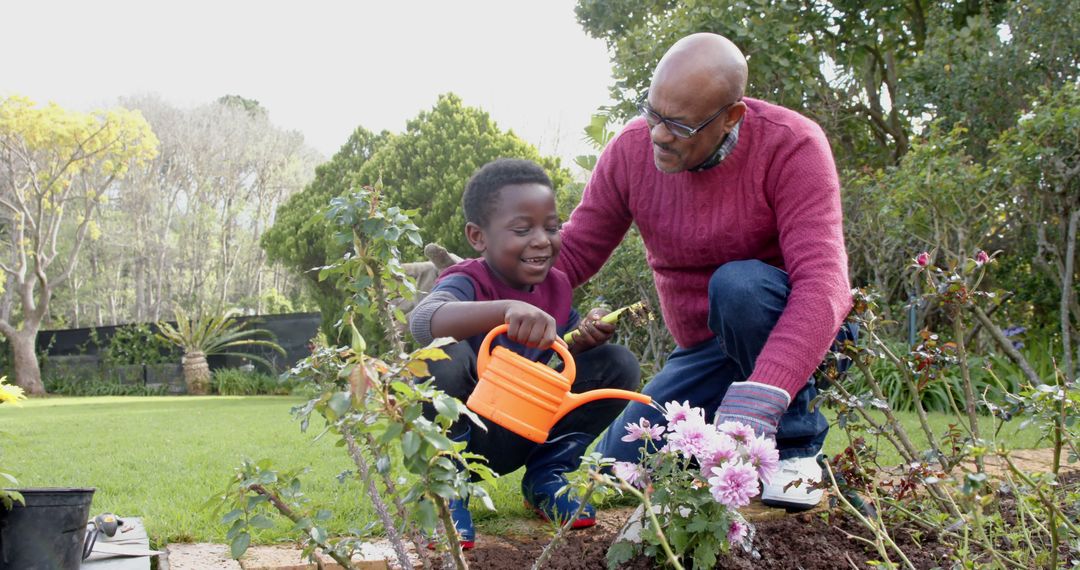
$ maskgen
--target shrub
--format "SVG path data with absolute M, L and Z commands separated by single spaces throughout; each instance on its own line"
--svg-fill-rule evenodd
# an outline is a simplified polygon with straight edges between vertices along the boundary
M 128 325 L 117 328 L 104 351 L 103 358 L 104 363 L 119 365 L 156 364 L 174 362 L 177 357 L 172 346 L 154 333 L 150 326 L 145 323 Z
M 211 382 L 213 392 L 222 395 L 286 395 L 291 393 L 292 386 L 290 382 L 282 381 L 272 375 L 255 371 L 248 371 L 238 368 L 214 370 Z
M 125 384 L 113 381 L 105 381 L 98 375 L 91 376 L 79 375 L 62 374 L 42 379 L 46 390 L 50 394 L 69 396 L 154 396 L 167 394 L 167 388 L 163 386 L 148 386 L 137 384 Z

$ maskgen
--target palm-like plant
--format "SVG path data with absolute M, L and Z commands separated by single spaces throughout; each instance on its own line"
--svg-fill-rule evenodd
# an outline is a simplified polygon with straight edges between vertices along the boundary
M 197 317 L 193 317 L 181 309 L 175 309 L 176 327 L 166 322 L 158 322 L 159 337 L 183 350 L 182 362 L 184 379 L 189 394 L 200 395 L 209 393 L 211 375 L 206 358 L 211 355 L 241 356 L 272 368 L 271 363 L 261 356 L 240 349 L 245 348 L 264 347 L 285 355 L 284 349 L 272 339 L 274 334 L 265 329 L 244 329 L 245 324 L 237 322 L 232 311 L 221 314 Z

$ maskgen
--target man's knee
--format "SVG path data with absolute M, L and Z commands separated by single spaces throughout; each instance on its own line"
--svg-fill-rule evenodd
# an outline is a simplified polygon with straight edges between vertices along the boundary
M 786 272 L 758 260 L 740 260 L 726 263 L 718 268 L 710 278 L 708 289 L 710 307 L 709 324 L 711 329 L 719 335 L 723 323 L 755 327 L 773 324 L 786 303 L 789 287 Z

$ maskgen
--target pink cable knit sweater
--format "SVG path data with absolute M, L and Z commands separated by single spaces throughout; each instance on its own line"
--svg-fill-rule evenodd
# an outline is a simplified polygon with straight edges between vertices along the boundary
M 708 327 L 708 281 L 717 267 L 732 260 L 757 259 L 788 271 L 791 290 L 785 310 L 757 360 L 749 380 L 776 386 L 794 396 L 819 364 L 851 306 L 838 179 L 828 140 L 814 122 L 788 109 L 746 97 L 747 110 L 734 151 L 718 165 L 705 171 L 667 174 L 655 169 L 647 125 L 640 119 L 632 121 L 606 148 L 585 190 L 583 198 L 562 230 L 562 250 L 558 262 L 576 288 L 597 272 L 634 222 L 643 237 L 666 323 L 680 347 L 692 347 L 714 336 Z

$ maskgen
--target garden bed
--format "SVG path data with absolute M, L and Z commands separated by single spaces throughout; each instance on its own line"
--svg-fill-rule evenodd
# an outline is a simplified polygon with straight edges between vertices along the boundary
M 867 562 L 877 558 L 873 549 L 847 537 L 844 532 L 865 536 L 868 532 L 838 510 L 770 517 L 754 522 L 756 533 L 753 550 L 748 553 L 737 547 L 717 564 L 717 568 L 759 570 L 802 568 L 806 570 L 833 570 L 837 568 L 870 568 Z M 607 570 L 606 552 L 633 509 L 601 510 L 598 525 L 592 529 L 572 532 L 544 566 L 545 570 Z M 533 536 L 514 535 L 497 537 L 482 536 L 474 549 L 467 556 L 471 569 L 489 570 L 512 568 L 529 569 L 550 540 L 545 526 Z M 911 540 L 896 537 L 901 546 L 914 551 L 912 561 L 919 569 L 945 566 L 951 547 L 926 539 L 917 549 Z M 650 569 L 659 566 L 655 560 L 642 557 L 620 567 L 630 569 Z
M 833 570 L 839 568 L 877 568 L 872 563 L 880 558 L 873 547 L 849 536 L 869 537 L 869 531 L 856 520 L 839 509 L 818 509 L 812 512 L 787 514 L 780 510 L 770 509 L 755 501 L 745 513 L 755 526 L 756 532 L 752 550 L 748 553 L 736 547 L 729 556 L 722 558 L 715 568 L 742 570 L 763 570 L 800 568 L 804 570 Z M 530 569 L 550 539 L 550 527 L 538 522 L 521 524 L 494 538 L 481 532 L 476 548 L 466 554 L 471 568 L 477 570 L 515 568 L 521 570 Z M 598 525 L 591 529 L 572 532 L 544 566 L 545 570 L 607 570 L 606 553 L 633 509 L 619 508 L 598 511 Z M 915 567 L 921 570 L 951 566 L 956 545 L 913 527 L 891 528 L 891 535 Z M 634 570 L 643 570 L 659 567 L 655 560 L 641 557 L 619 567 Z M 1071 470 L 1061 476 L 1062 486 L 1075 489 L 1080 485 L 1080 471 Z M 1028 458 L 1029 465 L 1042 467 L 1046 449 Z M 1010 495 L 999 496 L 1007 513 L 1015 498 Z

